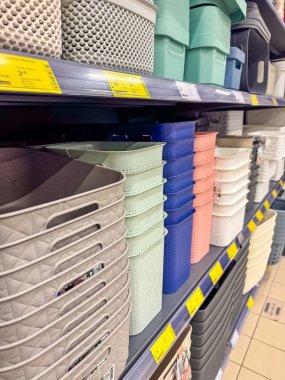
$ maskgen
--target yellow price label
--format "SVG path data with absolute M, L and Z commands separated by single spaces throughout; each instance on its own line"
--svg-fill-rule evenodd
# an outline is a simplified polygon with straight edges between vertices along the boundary
M 249 310 L 250 309 L 252 308 L 254 304 L 254 300 L 252 296 L 250 296 L 247 302 L 247 306 Z
M 275 106 L 279 106 L 278 101 L 277 102 L 276 98 L 272 98 L 273 103 Z
M 176 339 L 176 335 L 171 324 L 169 324 L 161 334 L 156 341 L 151 347 L 150 350 L 157 364 L 160 362 L 167 352 L 175 340 Z
M 276 198 L 278 194 L 276 190 L 274 189 L 272 192 L 272 194 L 274 197 L 275 198 Z
M 215 285 L 219 280 L 223 274 L 223 269 L 220 262 L 218 261 L 211 270 L 210 269 L 209 275 L 211 279 L 213 284 Z
M 198 287 L 193 293 L 190 297 L 186 303 L 186 307 L 191 317 L 193 317 L 204 301 L 205 298 L 200 287 Z
M 251 95 L 250 98 L 251 96 L 251 101 L 252 105 L 257 106 L 259 105 L 259 103 L 257 95 Z
M 62 93 L 55 76 L 50 66 L 48 61 L 44 60 L 8 54 L 4 53 L 0 53 L 0 91 L 15 92 L 21 92 L 55 94 L 60 94 Z
M 282 187 L 283 188 L 284 187 L 284 183 L 283 180 L 280 180 L 279 183 Z
M 227 250 L 227 253 L 230 260 L 233 260 L 236 255 L 238 252 L 239 251 L 237 247 L 235 242 L 233 242 Z
M 271 208 L 270 207 L 270 205 L 267 199 L 264 203 L 264 207 L 267 209 Z
M 255 215 L 259 222 L 261 222 L 263 220 L 264 216 L 261 210 L 258 210 Z
M 149 99 L 151 98 L 148 90 L 141 76 L 116 72 L 104 71 L 104 75 L 107 80 L 114 97 L 125 98 L 136 98 Z
M 247 226 L 250 232 L 253 233 L 255 230 L 257 226 L 256 225 L 254 221 L 255 220 L 251 220 L 248 224 L 248 226 Z

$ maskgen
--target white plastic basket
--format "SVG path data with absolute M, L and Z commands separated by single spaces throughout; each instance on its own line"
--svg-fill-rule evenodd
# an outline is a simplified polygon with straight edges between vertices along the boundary
M 253 265 L 247 267 L 246 274 L 245 282 L 243 291 L 243 295 L 247 293 L 260 282 L 263 277 L 265 273 L 269 256 L 268 254 L 268 257 L 263 258 L 257 263 Z
M 255 125 L 281 126 L 281 127 L 285 125 L 284 121 L 285 113 L 285 109 L 278 107 L 274 107 L 276 108 L 264 109 L 252 110 L 246 111 L 246 124 Z M 281 97 L 284 97 L 284 93 L 283 91 L 283 96 Z
M 222 134 L 227 135 L 242 135 L 243 125 L 244 111 L 220 111 L 216 112 L 209 112 L 202 114 L 208 118 L 209 129 L 218 131 Z
M 240 185 L 235 191 L 228 193 L 215 193 L 214 202 L 214 204 L 235 204 L 240 198 L 242 193 L 243 194 L 248 193 L 248 188 L 250 181 L 246 181 L 245 183 L 240 183 Z
M 263 155 L 264 158 L 279 160 L 279 159 L 284 157 L 285 155 L 285 134 L 284 132 L 272 131 L 261 131 L 263 130 L 249 133 L 250 136 L 261 136 L 265 138 L 266 139 L 265 144 Z
M 237 168 L 238 169 L 220 169 L 216 170 L 215 176 L 215 180 L 218 181 L 231 181 L 236 178 L 240 177 L 241 175 L 242 174 L 249 171 L 250 167 L 250 160 L 249 162 L 242 166 Z
M 242 229 L 244 220 L 246 204 L 248 203 L 248 200 L 244 200 L 243 202 L 238 202 L 233 206 L 232 206 L 230 211 L 227 215 L 215 214 L 213 212 L 212 219 L 211 244 L 217 246 L 223 247 L 228 245 L 238 234 Z
M 275 173 L 274 174 L 271 178 L 272 180 L 277 181 L 283 176 L 284 172 L 285 158 L 281 158 L 280 160 L 276 161 L 275 169 Z
M 143 331 L 145 328 L 159 312 L 162 306 L 163 267 L 164 249 L 164 237 L 168 232 L 165 230 L 164 236 L 158 238 L 155 243 L 144 251 L 143 250 L 135 256 L 130 257 L 130 264 L 129 271 L 131 279 L 131 293 L 132 307 L 131 318 L 130 335 L 136 335 Z
M 231 212 L 232 208 L 236 206 L 238 204 L 242 204 L 247 197 L 247 195 L 249 191 L 246 186 L 246 188 L 243 192 L 241 191 L 231 196 L 228 196 L 228 199 L 219 202 L 214 204 L 213 209 L 213 214 L 217 214 L 221 216 L 226 216 Z
M 0 44 L 0 48 L 10 50 L 33 54 L 42 55 L 49 57 L 60 58 L 61 54 L 61 13 L 60 0 L 48 0 L 44 1 L 32 0 L 19 1 L 11 0 L 1 0 L 0 16 L 0 27 L 1 33 Z
M 265 182 L 270 180 L 273 176 L 276 171 L 277 162 L 279 161 L 275 160 L 270 160 L 265 158 L 260 160 L 260 165 L 258 179 L 259 182 Z
M 250 163 L 251 150 L 246 148 L 233 148 L 221 147 L 217 147 L 215 151 L 216 165 L 216 170 L 221 170 L 225 169 L 230 170 L 234 170 L 243 167 L 246 163 Z
M 218 193 L 229 193 L 233 192 L 237 189 L 243 184 L 247 183 L 249 177 L 250 171 L 248 168 L 244 168 L 239 175 L 237 175 L 230 180 L 216 180 L 215 187 L 215 192 Z
M 145 0 L 62 0 L 62 24 L 63 58 L 70 60 L 95 64 L 102 66 L 147 74 L 153 73 L 154 47 L 154 34 L 157 8 L 149 1 Z
M 270 180 L 263 182 L 257 182 L 256 188 L 256 192 L 254 200 L 255 203 L 258 203 L 262 201 L 265 196 L 266 196 L 269 191 L 270 184 Z
M 274 229 L 276 224 L 277 212 L 271 209 L 266 212 L 264 217 L 260 225 L 258 225 L 254 232 L 253 232 L 251 237 L 251 241 L 254 240 L 258 239 L 265 234 L 270 235 L 270 234 L 273 236 Z

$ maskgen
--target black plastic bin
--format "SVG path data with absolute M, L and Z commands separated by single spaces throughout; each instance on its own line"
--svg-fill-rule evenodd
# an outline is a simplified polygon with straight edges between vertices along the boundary
M 232 31 L 231 41 L 231 45 L 242 49 L 246 54 L 244 67 L 243 67 L 241 79 L 240 90 L 252 93 L 265 94 L 266 92 L 268 80 L 269 52 L 269 44 L 253 29 Z

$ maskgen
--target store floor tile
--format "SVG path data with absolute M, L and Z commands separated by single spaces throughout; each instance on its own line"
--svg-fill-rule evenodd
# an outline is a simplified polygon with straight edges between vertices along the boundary
M 253 306 L 251 310 L 252 313 L 259 315 L 262 313 L 263 308 L 265 304 L 266 298 L 267 297 L 263 295 L 258 293 L 255 298 L 255 301 Z
M 238 364 L 231 361 L 229 361 L 225 370 L 223 374 L 222 380 L 236 380 L 238 379 L 238 375 L 241 367 Z
M 245 335 L 241 334 L 238 341 L 236 345 L 232 351 L 230 355 L 230 360 L 240 365 L 241 365 L 244 359 L 251 340 L 251 338 Z
M 276 321 L 267 318 L 261 317 L 260 318 L 254 333 L 253 338 L 267 344 L 279 349 L 285 351 L 285 325 Z
M 255 314 L 250 312 L 248 315 L 243 327 L 241 331 L 241 333 L 247 336 L 252 337 L 253 335 L 259 319 L 259 315 Z
M 274 282 L 279 283 L 285 285 L 285 269 L 278 269 L 274 278 Z
M 242 367 L 238 375 L 237 380 L 264 380 L 269 379 L 256 373 L 252 371 L 247 369 L 247 368 Z

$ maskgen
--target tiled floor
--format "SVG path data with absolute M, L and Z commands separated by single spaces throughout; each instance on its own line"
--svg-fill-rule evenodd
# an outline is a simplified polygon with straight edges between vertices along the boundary
M 285 257 L 282 257 L 278 265 L 269 267 L 255 297 L 255 302 L 244 324 L 238 341 L 235 347 L 231 353 L 229 361 L 223 375 L 222 380 L 285 380 Z M 278 310 L 278 316 L 270 316 L 270 313 L 264 313 L 265 306 L 269 303 L 275 305 Z

